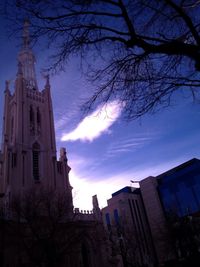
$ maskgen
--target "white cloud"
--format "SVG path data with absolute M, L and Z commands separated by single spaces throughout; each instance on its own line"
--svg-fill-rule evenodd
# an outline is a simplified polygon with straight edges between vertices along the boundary
M 97 108 L 93 113 L 84 118 L 72 132 L 63 135 L 61 139 L 61 141 L 73 141 L 77 140 L 88 141 L 92 141 L 98 137 L 102 134 L 102 133 L 107 132 L 108 134 L 110 126 L 118 119 L 122 111 L 122 106 L 119 102 L 115 101 L 112 101 L 103 106 L 102 105 Z
M 107 151 L 107 157 L 113 157 L 120 153 L 125 152 L 132 152 L 142 147 L 156 138 L 156 135 L 150 134 L 147 136 L 138 136 L 130 138 L 124 138 L 116 141 L 112 143 Z

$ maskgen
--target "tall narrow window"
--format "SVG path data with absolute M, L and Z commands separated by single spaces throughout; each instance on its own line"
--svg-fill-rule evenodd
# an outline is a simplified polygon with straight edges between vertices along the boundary
M 14 134 L 14 117 L 12 117 L 11 122 L 11 142 L 13 142 Z
M 41 116 L 39 108 L 37 106 L 37 134 L 39 135 L 41 131 Z
M 30 123 L 34 122 L 34 114 L 32 106 L 30 106 Z
M 30 131 L 33 136 L 35 132 L 34 115 L 34 111 L 32 106 L 30 106 L 29 116 L 30 122 Z
M 11 164 L 12 168 L 15 168 L 17 164 L 17 153 L 12 153 Z
M 110 232 L 111 229 L 111 224 L 110 219 L 110 215 L 111 214 L 107 213 L 105 215 L 107 227 Z
M 37 142 L 33 144 L 32 152 L 32 156 L 33 172 L 33 177 L 35 181 L 39 181 L 40 176 L 39 167 L 39 158 L 40 150 L 40 146 Z

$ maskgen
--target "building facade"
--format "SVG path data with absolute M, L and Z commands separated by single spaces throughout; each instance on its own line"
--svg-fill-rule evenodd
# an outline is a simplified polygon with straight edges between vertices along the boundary
M 60 158 L 57 162 L 56 155 L 56 150 L 54 122 L 51 96 L 49 78 L 50 77 L 46 76 L 46 83 L 44 88 L 41 92 L 38 88 L 35 70 L 35 58 L 30 45 L 30 40 L 27 21 L 24 26 L 23 39 L 23 44 L 18 56 L 18 68 L 15 83 L 14 93 L 11 94 L 8 81 L 6 83 L 3 122 L 3 127 L 1 156 L 0 193 L 4 195 L 8 204 L 15 195 L 22 196 L 24 192 L 31 189 L 36 190 L 42 187 L 49 190 L 56 190 L 64 192 L 69 196 L 69 209 L 73 209 L 71 193 L 72 188 L 69 182 L 68 174 L 71 168 L 67 165 L 66 151 L 64 147 L 60 151 Z
M 139 188 L 126 187 L 112 194 L 112 198 L 108 200 L 108 205 L 102 210 L 104 225 L 110 235 L 111 239 L 115 245 L 115 250 L 121 257 L 121 267 L 132 266 L 131 263 L 137 263 L 137 266 L 176 266 L 198 266 L 200 261 L 200 200 L 200 160 L 194 158 L 155 177 L 151 176 L 141 180 L 139 183 Z
M 29 28 L 29 23 L 25 21 L 23 33 L 23 44 L 18 56 L 18 68 L 13 93 L 11 93 L 8 82 L 6 82 L 3 122 L 2 147 L 0 154 L 0 199 L 1 203 L 0 230 L 0 265 L 8 267 L 23 266 L 48 266 L 93 267 L 112 266 L 106 235 L 102 222 L 97 197 L 93 196 L 93 211 L 81 213 L 78 209 L 73 210 L 72 189 L 69 180 L 69 174 L 70 168 L 68 164 L 65 147 L 60 149 L 60 157 L 57 161 L 53 112 L 49 76 L 46 76 L 46 83 L 43 90 L 39 90 L 35 72 L 35 57 L 30 45 Z
M 182 260 L 190 256 L 190 250 L 193 246 L 196 255 L 200 247 L 200 242 L 198 241 L 200 237 L 200 224 L 199 220 L 200 208 L 199 202 L 200 190 L 200 160 L 195 158 L 194 158 L 155 177 L 148 177 L 140 181 L 140 187 L 144 204 L 156 251 L 158 262 L 161 264 L 165 262 L 180 258 Z M 186 251 L 184 253 L 180 252 L 184 250 Z
M 102 213 L 105 227 L 107 228 L 108 233 L 110 233 L 110 237 L 115 245 L 115 249 L 121 257 L 121 266 L 154 266 L 156 261 L 154 251 L 151 235 L 142 199 L 140 189 L 131 187 L 126 187 L 112 194 L 112 198 L 107 201 L 107 207 L 102 209 Z
M 158 190 L 162 203 L 165 213 L 173 212 L 178 214 L 181 217 L 191 214 L 199 213 L 200 209 L 200 160 L 195 158 L 188 161 L 158 176 L 157 175 L 158 185 Z

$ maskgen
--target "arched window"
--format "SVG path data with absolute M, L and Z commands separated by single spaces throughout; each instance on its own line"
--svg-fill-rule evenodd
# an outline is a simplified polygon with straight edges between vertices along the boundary
M 32 106 L 30 106 L 30 123 L 33 122 L 34 122 L 34 112 Z
M 40 146 L 37 142 L 33 144 L 32 149 L 32 156 L 33 172 L 33 177 L 35 181 L 38 181 L 40 177 L 39 166 L 39 158 L 40 150 Z
M 13 141 L 14 135 L 14 118 L 12 115 L 11 124 L 11 143 Z
M 41 114 L 39 109 L 37 106 L 37 117 L 36 115 L 37 123 L 37 133 L 40 134 L 41 128 Z
M 41 116 L 39 108 L 37 106 L 37 123 L 40 124 L 41 124 Z
M 31 104 L 29 113 L 30 127 L 30 131 L 33 136 L 35 131 L 34 116 L 34 111 L 32 106 Z

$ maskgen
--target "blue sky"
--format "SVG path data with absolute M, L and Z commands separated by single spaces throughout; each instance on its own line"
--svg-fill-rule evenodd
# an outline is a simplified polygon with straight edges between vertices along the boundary
M 200 158 L 200 100 L 195 102 L 185 93 L 178 92 L 174 97 L 170 107 L 166 109 L 162 109 L 157 113 L 153 115 L 146 115 L 140 119 L 128 123 L 121 120 L 121 115 L 123 111 L 117 102 L 109 102 L 106 108 L 99 107 L 92 113 L 84 117 L 79 108 L 84 99 L 90 95 L 93 89 L 85 80 L 79 68 L 77 59 L 71 60 L 66 68 L 65 72 L 51 77 L 52 98 L 53 102 L 57 148 L 59 154 L 59 147 L 66 147 L 67 149 L 69 164 L 72 169 L 70 175 L 70 181 L 73 187 L 74 199 L 74 206 L 83 209 L 92 209 L 92 204 L 91 197 L 96 194 L 98 195 L 100 207 L 105 207 L 107 198 L 110 198 L 112 193 L 125 186 L 130 185 L 130 180 L 139 180 L 151 175 L 157 175 L 190 159 L 195 157 Z M 19 50 L 20 40 L 13 37 L 8 38 L 3 21 L 0 26 L 1 33 L 0 38 L 0 58 L 1 62 L 0 79 L 0 129 L 2 125 L 3 104 L 5 84 L 5 80 L 11 80 L 11 88 L 13 88 L 16 74 L 17 64 L 17 54 Z M 48 51 L 37 45 L 34 49 L 37 61 L 36 65 L 38 82 L 41 90 L 43 89 L 44 83 L 40 70 L 45 67 L 48 61 Z

